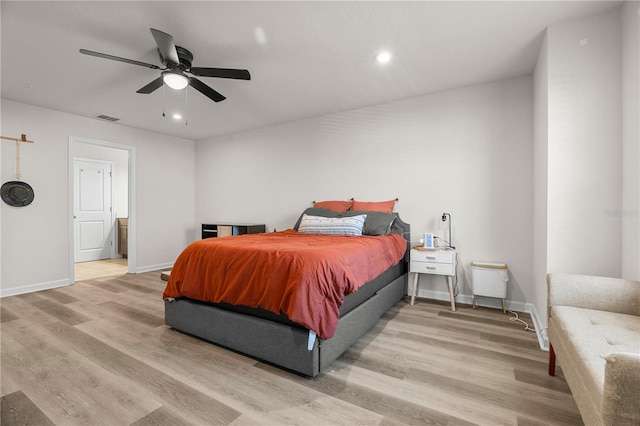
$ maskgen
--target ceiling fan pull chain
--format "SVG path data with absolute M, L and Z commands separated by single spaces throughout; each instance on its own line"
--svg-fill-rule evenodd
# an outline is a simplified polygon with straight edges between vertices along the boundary
M 185 90 L 185 126 L 188 126 L 188 91 L 186 87 Z
M 165 85 L 163 82 L 162 87 L 163 98 L 162 109 L 162 117 L 165 117 Z

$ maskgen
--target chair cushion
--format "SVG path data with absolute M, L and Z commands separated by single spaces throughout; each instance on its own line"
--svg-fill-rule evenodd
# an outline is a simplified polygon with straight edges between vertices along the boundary
M 601 397 L 595 399 L 600 401 L 603 391 L 605 372 L 605 357 L 613 353 L 625 352 L 640 353 L 640 317 L 632 315 L 580 308 L 565 306 L 552 306 L 551 311 L 551 316 L 557 326 L 558 337 L 574 350 L 575 357 L 570 360 L 561 360 L 561 362 L 571 362 L 576 364 L 579 370 L 584 372 L 585 382 L 590 392 Z

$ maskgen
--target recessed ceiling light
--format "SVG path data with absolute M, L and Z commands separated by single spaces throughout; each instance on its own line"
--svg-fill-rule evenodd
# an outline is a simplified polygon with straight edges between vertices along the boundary
M 178 113 L 175 113 L 171 116 L 175 119 L 178 120 L 182 119 L 182 115 Z
M 381 51 L 383 52 L 378 53 L 376 57 L 376 60 L 380 63 L 387 63 L 391 60 L 391 56 L 390 52 L 386 51 Z

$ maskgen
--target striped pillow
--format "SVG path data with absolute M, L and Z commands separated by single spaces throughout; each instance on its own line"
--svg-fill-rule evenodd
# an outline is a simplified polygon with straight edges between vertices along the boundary
M 308 234 L 346 235 L 347 236 L 361 236 L 364 223 L 366 218 L 366 214 L 348 217 L 331 218 L 316 216 L 312 216 L 304 214 L 298 228 L 298 232 Z

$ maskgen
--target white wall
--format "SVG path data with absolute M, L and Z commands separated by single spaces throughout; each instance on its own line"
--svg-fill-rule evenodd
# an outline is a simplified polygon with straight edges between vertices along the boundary
M 627 279 L 640 280 L 640 106 L 640 1 L 626 2 L 622 8 L 623 18 L 622 46 L 623 54 L 622 73 L 623 113 L 623 149 L 623 188 L 621 213 L 622 217 L 622 277 Z
M 547 30 L 534 73 L 534 262 L 535 297 L 533 301 L 543 326 L 547 323 L 546 312 L 547 308 L 545 276 L 547 272 L 565 272 L 637 279 L 640 260 L 640 228 L 638 224 L 638 203 L 640 192 L 640 148 L 638 103 L 640 99 L 638 62 L 639 2 L 628 2 L 621 8 L 587 18 L 552 25 Z
M 621 49 L 620 8 L 609 12 L 574 21 L 551 25 L 548 29 L 548 196 L 548 271 L 619 277 L 621 273 L 621 218 L 609 212 L 622 208 L 621 80 Z
M 512 276 L 508 298 L 522 303 L 531 297 L 532 261 L 532 78 L 528 76 L 318 117 L 196 142 L 196 224 L 235 221 L 265 223 L 270 230 L 292 227 L 300 213 L 315 200 L 356 198 L 364 201 L 387 200 L 398 197 L 396 208 L 402 218 L 412 226 L 412 239 L 417 242 L 423 232 L 433 231 L 442 235 L 440 218 L 443 211 L 451 214 L 454 231 L 454 245 L 458 247 L 461 276 L 461 293 L 470 294 L 465 274 L 472 260 L 507 262 Z M 425 277 L 421 288 L 444 292 L 446 286 L 443 277 Z
M 2 135 L 19 135 L 24 132 L 36 143 L 23 146 L 22 155 L 23 180 L 31 184 L 35 192 L 35 200 L 29 207 L 17 208 L 2 203 L 1 245 L 2 267 L 1 295 L 7 295 L 67 284 L 69 280 L 69 170 L 69 137 L 73 136 L 135 147 L 137 236 L 136 264 L 138 272 L 169 266 L 194 235 L 194 174 L 193 170 L 194 142 L 186 140 L 32 106 L 2 99 Z M 15 144 L 2 143 L 2 182 L 13 179 Z
M 547 301 L 546 279 L 547 271 L 547 228 L 548 208 L 547 204 L 548 190 L 548 111 L 548 36 L 545 34 L 533 74 L 534 88 L 534 117 L 533 138 L 534 142 L 533 153 L 533 233 L 532 237 L 533 243 L 533 284 L 532 288 L 533 296 L 531 301 L 535 307 L 537 317 L 540 322 L 537 327 L 546 327 L 547 317 L 546 309 Z

